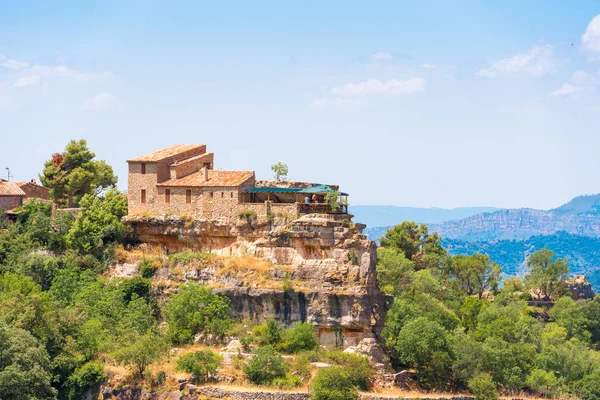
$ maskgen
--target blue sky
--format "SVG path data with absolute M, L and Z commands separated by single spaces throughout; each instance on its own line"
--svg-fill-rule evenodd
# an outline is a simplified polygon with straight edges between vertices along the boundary
M 490 206 L 552 208 L 579 194 L 600 192 L 600 16 L 598 2 L 531 1 L 399 2 L 280 2 L 60 2 L 0 2 L 0 173 L 8 166 L 17 180 L 25 180 L 37 175 L 50 155 L 61 150 L 70 138 L 86 138 L 94 151 L 114 167 L 123 190 L 126 185 L 126 159 L 176 143 L 206 143 L 215 154 L 216 168 L 255 170 L 259 179 L 271 176 L 269 165 L 282 160 L 290 166 L 290 179 L 337 183 L 351 195 L 352 204 L 387 204 L 428 207 Z

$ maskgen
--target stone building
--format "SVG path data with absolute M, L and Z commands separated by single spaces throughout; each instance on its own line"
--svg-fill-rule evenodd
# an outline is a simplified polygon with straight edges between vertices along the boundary
M 225 219 L 232 220 L 242 213 L 250 212 L 260 218 L 265 218 L 270 214 L 283 214 L 295 218 L 301 214 L 317 213 L 342 214 L 347 213 L 347 208 L 344 204 L 334 209 L 323 201 L 327 192 L 337 190 L 337 186 L 306 183 L 274 182 L 256 181 L 254 171 L 231 171 L 214 169 L 214 154 L 206 151 L 206 145 L 176 145 L 128 160 L 128 194 L 129 208 L 128 213 L 130 217 L 140 216 L 175 215 L 183 218 L 198 219 Z
M 24 204 L 34 199 L 50 200 L 49 190 L 41 185 L 38 185 L 34 179 L 28 182 L 18 182 L 8 181 L 0 178 L 0 208 L 6 210 L 11 210 Z

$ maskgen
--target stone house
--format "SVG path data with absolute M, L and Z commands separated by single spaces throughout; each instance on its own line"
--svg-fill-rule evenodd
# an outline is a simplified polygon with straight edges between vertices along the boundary
M 18 182 L 8 181 L 0 178 L 0 208 L 8 211 L 27 203 L 28 202 L 33 199 L 40 199 L 50 201 L 49 189 L 37 184 L 34 178 L 28 182 Z
M 195 219 L 223 219 L 234 220 L 242 212 L 253 211 L 258 218 L 266 218 L 270 214 L 284 214 L 291 217 L 310 213 L 347 214 L 346 205 L 333 209 L 323 202 L 326 192 L 337 190 L 337 186 L 297 182 L 287 183 L 256 181 L 254 171 L 231 171 L 214 169 L 214 154 L 206 151 L 206 145 L 197 145 L 176 145 L 128 160 L 128 216 L 151 217 L 166 214 Z

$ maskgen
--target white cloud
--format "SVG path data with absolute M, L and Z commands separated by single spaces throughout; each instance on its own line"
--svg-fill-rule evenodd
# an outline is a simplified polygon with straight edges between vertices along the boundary
M 40 80 L 40 75 L 28 75 L 30 76 L 25 76 L 18 79 L 13 85 L 15 87 L 22 87 L 34 85 L 38 84 Z
M 115 96 L 110 93 L 105 92 L 101 92 L 87 99 L 82 105 L 80 109 L 83 111 L 91 111 L 89 112 L 103 111 L 118 110 L 123 109 L 123 105 Z
M 19 61 L 11 59 L 5 59 L 5 57 L 0 57 L 2 61 L 0 62 L 0 66 L 13 70 L 18 70 L 23 69 L 28 67 L 29 65 L 27 62 Z
M 581 37 L 582 45 L 584 49 L 592 52 L 600 52 L 600 15 L 596 15 L 590 22 L 585 32 Z
M 0 67 L 8 68 L 18 74 L 18 77 L 12 86 L 17 87 L 21 87 L 35 85 L 40 83 L 46 79 L 44 78 L 55 77 L 72 80 L 81 83 L 87 83 L 93 80 L 110 77 L 111 73 L 98 73 L 82 72 L 72 68 L 62 65 L 57 66 L 45 65 L 32 65 L 28 62 L 9 59 L 0 55 Z
M 580 70 L 575 72 L 569 80 L 557 89 L 551 92 L 550 95 L 555 96 L 566 96 L 573 98 L 581 94 L 595 90 L 595 88 L 600 82 L 598 76 Z
M 431 64 L 425 63 L 421 65 L 421 67 L 429 69 L 433 69 L 438 67 L 434 64 Z
M 556 71 L 556 63 L 553 58 L 553 49 L 552 45 L 544 45 L 534 47 L 525 53 L 518 54 L 514 56 L 500 60 L 494 63 L 488 68 L 481 69 L 477 72 L 477 76 L 491 78 L 519 75 L 539 76 Z
M 383 82 L 377 79 L 372 79 L 358 83 L 349 83 L 341 87 L 332 89 L 331 92 L 336 95 L 341 96 L 352 96 L 375 95 L 402 95 L 416 93 L 424 90 L 425 84 L 425 80 L 421 78 L 411 78 L 407 80 L 400 80 L 394 79 Z

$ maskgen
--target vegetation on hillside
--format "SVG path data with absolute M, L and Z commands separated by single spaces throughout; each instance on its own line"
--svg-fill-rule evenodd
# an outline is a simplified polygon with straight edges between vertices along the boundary
M 110 378 L 112 369 L 121 368 L 125 384 L 160 386 L 170 377 L 163 366 L 169 364 L 198 383 L 209 381 L 225 367 L 238 381 L 281 388 L 311 387 L 313 399 L 353 399 L 372 386 L 375 373 L 366 358 L 319 346 L 312 324 L 300 323 L 284 328 L 271 319 L 263 324 L 236 320 L 229 300 L 198 284 L 188 282 L 166 297 L 152 282 L 156 259 L 141 259 L 141 276 L 128 279 L 107 278 L 105 271 L 111 262 L 136 245 L 134 234 L 120 221 L 127 209 L 126 196 L 113 189 L 85 193 L 69 191 L 81 208 L 78 213 L 58 212 L 52 215 L 48 203 L 33 201 L 22 207 L 14 224 L 4 222 L 0 231 L 0 399 L 79 399 Z M 524 392 L 547 397 L 567 396 L 590 400 L 600 399 L 600 299 L 573 301 L 565 290 L 564 279 L 569 275 L 568 261 L 546 249 L 530 253 L 523 280 L 516 277 L 505 278 L 501 286 L 501 264 L 492 255 L 476 254 L 450 256 L 439 235 L 430 233 L 426 226 L 407 221 L 387 231 L 379 249 L 378 276 L 380 288 L 395 299 L 386 319 L 383 334 L 395 368 L 415 370 L 419 386 L 427 390 L 470 391 L 479 399 L 495 399 L 500 394 L 513 396 Z M 204 337 L 221 337 L 227 335 L 239 338 L 241 347 L 228 365 L 212 350 L 193 343 Z M 170 266 L 208 260 L 210 255 L 185 251 L 157 261 Z M 528 301 L 535 299 L 553 301 L 553 307 L 539 308 Z M 316 371 L 310 364 L 319 360 L 333 366 Z
M 584 399 L 597 399 L 594 394 L 600 387 L 600 381 L 590 387 L 593 378 L 600 373 L 600 354 L 595 349 L 600 348 L 600 297 L 590 300 L 573 301 L 564 289 L 564 280 L 568 275 L 567 263 L 549 250 L 541 250 L 529 256 L 527 273 L 523 281 L 515 277 L 505 280 L 504 288 L 499 288 L 500 269 L 489 257 L 478 254 L 453 256 L 435 247 L 424 269 L 421 260 L 427 256 L 427 229 L 405 222 L 389 231 L 379 250 L 378 278 L 381 289 L 395 297 L 394 304 L 388 313 L 383 334 L 398 367 L 415 369 L 422 385 L 431 389 L 471 389 L 479 398 L 495 398 L 497 391 L 508 396 L 528 392 L 544 396 L 578 396 Z M 553 300 L 557 303 L 549 310 L 527 305 L 533 294 L 544 300 Z M 418 236 L 421 245 L 414 241 Z M 389 240 L 395 237 L 403 240 Z

